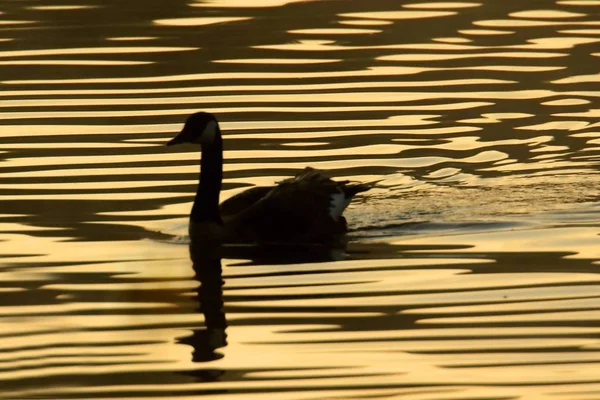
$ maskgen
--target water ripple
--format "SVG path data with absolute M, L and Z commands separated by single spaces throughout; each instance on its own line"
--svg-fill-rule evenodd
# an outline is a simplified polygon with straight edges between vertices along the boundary
M 301 399 L 305 398 L 502 399 L 593 399 L 600 389 L 598 376 L 600 206 L 599 201 L 600 136 L 596 100 L 598 41 L 597 1 L 543 0 L 532 4 L 493 2 L 416 2 L 390 6 L 390 2 L 326 2 L 287 0 L 106 3 L 94 0 L 81 4 L 4 3 L 0 16 L 0 87 L 0 338 L 0 380 L 5 398 L 186 398 Z M 225 147 L 223 200 L 251 186 L 271 185 L 311 164 L 333 177 L 373 184 L 346 212 L 350 230 L 345 248 L 224 246 L 221 258 L 192 249 L 195 265 L 189 259 L 187 219 L 196 188 L 200 156 L 195 147 L 163 147 L 181 127 L 186 115 L 201 109 L 219 115 Z

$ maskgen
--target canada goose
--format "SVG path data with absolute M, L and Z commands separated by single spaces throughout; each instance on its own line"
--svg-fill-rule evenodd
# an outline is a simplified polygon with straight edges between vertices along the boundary
M 204 112 L 198 112 L 189 116 L 181 132 L 167 143 L 168 146 L 181 143 L 192 143 L 202 145 L 200 181 L 190 217 L 190 235 L 192 239 L 199 238 L 228 243 L 256 243 L 260 244 L 281 243 L 304 243 L 325 244 L 330 243 L 346 232 L 346 222 L 342 214 L 354 195 L 370 189 L 368 185 L 346 181 L 336 182 L 326 177 L 316 170 L 308 167 L 293 177 L 286 179 L 271 187 L 255 187 L 235 195 L 218 206 L 222 180 L 223 153 L 222 138 L 219 125 L 214 115 Z

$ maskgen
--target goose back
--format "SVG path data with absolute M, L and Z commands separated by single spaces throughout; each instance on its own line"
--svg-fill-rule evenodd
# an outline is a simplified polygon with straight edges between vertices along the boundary
M 312 168 L 308 168 L 293 177 L 283 180 L 276 187 L 257 188 L 246 196 L 248 206 L 244 209 L 241 205 L 244 194 L 227 205 L 227 211 L 237 211 L 233 214 L 223 215 L 228 237 L 241 242 L 313 242 L 322 243 L 332 240 L 346 232 L 346 220 L 340 215 L 355 194 L 369 189 L 368 185 L 352 184 L 348 181 L 338 182 L 334 181 Z
M 274 186 L 264 187 L 258 187 L 258 186 L 243 191 L 225 200 L 220 206 L 220 212 L 222 217 L 225 218 L 232 217 L 246 210 L 263 198 L 272 190 L 274 189 Z

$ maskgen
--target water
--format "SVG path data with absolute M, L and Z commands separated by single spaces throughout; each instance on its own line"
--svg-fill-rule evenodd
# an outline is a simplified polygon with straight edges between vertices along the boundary
M 599 1 L 511 1 L 457 2 L 218 0 L 205 2 L 115 1 L 68 3 L 5 1 L 0 5 L 0 194 L 0 384 L 3 398 L 67 398 L 372 399 L 600 399 L 598 301 L 600 132 L 598 122 Z M 356 200 L 346 214 L 352 229 L 346 251 L 284 250 L 262 255 L 232 247 L 223 259 L 207 258 L 195 272 L 188 255 L 186 231 L 200 157 L 195 147 L 164 148 L 189 113 L 199 110 L 217 113 L 226 139 L 224 199 L 252 185 L 271 184 L 308 165 L 326 170 L 331 177 L 375 183 L 377 187 Z

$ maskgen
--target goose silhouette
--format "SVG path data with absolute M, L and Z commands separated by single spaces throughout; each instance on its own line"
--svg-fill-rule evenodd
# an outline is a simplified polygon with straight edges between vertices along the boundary
M 342 213 L 356 194 L 370 189 L 369 185 L 344 181 L 335 181 L 325 176 L 318 170 L 308 167 L 293 177 L 280 181 L 276 186 L 251 188 L 236 195 L 219 204 L 223 172 L 223 141 L 218 121 L 213 114 L 205 112 L 197 112 L 188 117 L 181 132 L 166 144 L 169 146 L 182 143 L 197 144 L 201 146 L 201 163 L 200 180 L 190 216 L 189 232 L 192 240 L 224 243 L 285 244 L 328 244 L 334 242 L 347 231 L 347 225 Z

